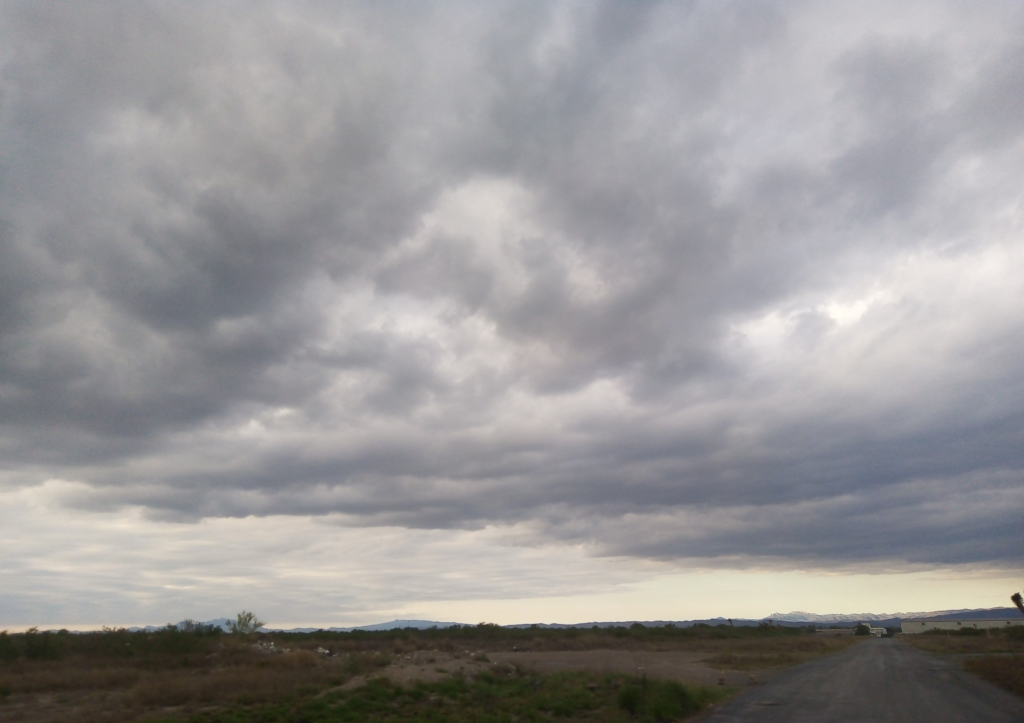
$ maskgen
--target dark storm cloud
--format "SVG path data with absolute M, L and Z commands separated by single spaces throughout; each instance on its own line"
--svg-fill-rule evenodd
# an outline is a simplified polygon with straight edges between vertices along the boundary
M 537 539 L 588 540 L 605 552 L 661 558 L 766 558 L 809 561 L 1005 562 L 1003 539 L 1023 503 L 1014 492 L 1022 467 L 1021 286 L 1008 270 L 1020 260 L 1021 62 L 1019 9 L 1001 3 L 872 9 L 870 22 L 851 20 L 852 6 L 718 3 L 231 5 L 13 3 L 3 9 L 0 81 L 0 436 L 9 486 L 56 478 L 85 482 L 63 501 L 85 511 L 135 505 L 168 519 L 339 512 L 352 524 L 449 528 L 532 521 Z

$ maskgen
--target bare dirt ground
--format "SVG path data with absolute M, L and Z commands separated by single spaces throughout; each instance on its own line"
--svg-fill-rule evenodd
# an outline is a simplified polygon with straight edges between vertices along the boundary
M 581 671 L 603 674 L 645 675 L 652 678 L 704 685 L 725 685 L 733 687 L 743 687 L 764 682 L 772 673 L 767 670 L 741 671 L 720 668 L 708 662 L 706 653 L 686 651 L 602 650 L 581 651 L 504 652 L 488 654 L 493 662 L 513 665 L 520 669 L 549 673 Z
M 492 671 L 495 665 L 482 651 L 466 651 L 457 653 L 436 650 L 422 650 L 398 656 L 386 667 L 369 675 L 357 675 L 338 688 L 345 690 L 365 684 L 370 678 L 383 677 L 399 684 L 406 685 L 415 681 L 436 682 L 455 676 L 474 677 L 485 671 Z
M 743 687 L 765 683 L 776 671 L 772 669 L 738 670 L 714 664 L 707 652 L 597 649 L 562 651 L 466 651 L 455 653 L 436 650 L 423 650 L 396 657 L 390 665 L 370 675 L 358 676 L 346 682 L 341 688 L 349 689 L 363 684 L 372 677 L 383 677 L 402 685 L 417 681 L 435 682 L 454 676 L 473 677 L 485 671 L 507 673 L 540 673 L 585 672 L 599 674 L 645 675 L 653 679 L 674 680 L 697 685 Z
M 669 642 L 584 638 L 562 642 L 564 647 L 552 649 L 550 639 L 525 640 L 527 647 L 519 649 L 509 643 L 482 646 L 476 649 L 421 650 L 397 652 L 388 667 L 374 674 L 402 683 L 418 680 L 432 682 L 453 675 L 471 676 L 495 666 L 511 666 L 521 672 L 553 673 L 578 671 L 599 674 L 645 675 L 652 678 L 702 685 L 740 687 L 762 684 L 779 670 L 824 655 L 837 652 L 862 641 L 851 636 L 802 635 L 794 637 L 738 639 L 698 639 Z M 357 686 L 366 678 L 349 683 Z

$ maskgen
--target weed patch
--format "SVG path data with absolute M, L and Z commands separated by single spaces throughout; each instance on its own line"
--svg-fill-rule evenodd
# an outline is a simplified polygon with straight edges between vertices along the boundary
M 201 713 L 190 718 L 190 723 L 270 723 L 301 720 L 310 723 L 406 723 L 415 721 L 501 723 L 536 723 L 553 720 L 582 720 L 615 723 L 637 720 L 652 722 L 678 720 L 697 712 L 725 694 L 722 690 L 689 688 L 678 683 L 647 681 L 611 676 L 600 677 L 582 674 L 560 674 L 548 676 L 525 675 L 513 678 L 482 675 L 473 680 L 455 678 L 444 682 L 403 687 L 384 679 L 376 679 L 361 688 L 349 691 L 339 691 L 305 702 Z
M 808 637 L 786 640 L 768 638 L 733 641 L 731 645 L 704 645 L 699 648 L 715 652 L 704 661 L 715 667 L 737 670 L 749 670 L 777 668 L 798 664 L 819 656 L 840 651 L 860 641 L 852 637 Z
M 939 654 L 963 654 L 1014 653 L 1024 655 L 1024 626 L 1002 629 L 988 630 L 981 634 L 963 635 L 941 631 L 899 636 L 901 640 L 920 649 Z
M 1024 655 L 1016 655 L 1004 656 L 989 656 L 967 659 L 964 663 L 965 669 L 1019 696 L 1024 697 Z
M 620 709 L 645 721 L 656 723 L 681 719 L 700 711 L 707 705 L 723 697 L 724 694 L 714 689 L 687 687 L 675 681 L 658 681 L 641 679 L 627 684 L 618 692 L 617 701 Z

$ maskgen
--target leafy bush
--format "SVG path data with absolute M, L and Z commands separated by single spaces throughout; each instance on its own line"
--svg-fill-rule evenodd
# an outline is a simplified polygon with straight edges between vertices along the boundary
M 640 716 L 643 720 L 656 722 L 676 720 L 700 710 L 708 701 L 708 695 L 699 695 L 679 682 L 673 681 L 651 681 L 645 679 L 625 685 L 620 691 L 617 698 L 619 707 L 634 716 Z
M 642 707 L 644 699 L 644 691 L 640 686 L 634 685 L 627 685 L 622 688 L 619 693 L 617 699 L 619 707 L 632 715 L 639 713 Z
M 235 621 L 230 621 L 228 625 L 231 633 L 250 634 L 255 632 L 266 624 L 259 620 L 255 614 L 249 611 L 243 611 L 237 614 Z
M 196 635 L 216 635 L 220 634 L 224 631 L 218 626 L 210 624 L 206 624 L 190 619 L 186 619 L 181 623 L 180 632 L 190 633 Z M 176 626 L 169 625 L 168 628 L 176 628 Z
M 39 632 L 38 629 L 33 627 L 26 631 L 24 638 L 24 655 L 31 660 L 48 660 L 58 658 L 58 651 L 57 645 L 52 641 L 53 636 L 48 632 Z
M 17 659 L 20 654 L 18 649 L 11 638 L 6 631 L 0 631 L 0 662 L 11 662 Z
M 970 627 L 964 627 L 956 631 L 958 635 L 965 636 L 977 636 L 986 634 L 984 630 L 980 630 L 976 628 Z
M 689 688 L 676 681 L 665 681 L 651 687 L 648 698 L 646 712 L 649 717 L 657 721 L 674 720 L 697 711 L 702 707 L 701 703 Z

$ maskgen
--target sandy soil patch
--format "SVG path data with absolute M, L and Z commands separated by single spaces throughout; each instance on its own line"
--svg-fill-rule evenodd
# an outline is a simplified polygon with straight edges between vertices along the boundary
M 340 689 L 349 689 L 360 686 L 373 677 L 384 677 L 403 685 L 418 681 L 435 682 L 454 676 L 473 677 L 485 671 L 505 673 L 530 671 L 542 674 L 579 671 L 601 674 L 645 675 L 652 678 L 709 686 L 722 685 L 741 687 L 763 683 L 771 676 L 772 671 L 741 671 L 720 669 L 705 662 L 706 653 L 685 651 L 660 652 L 603 649 L 580 651 L 492 652 L 468 651 L 454 654 L 435 650 L 415 652 L 399 656 L 389 666 L 369 676 L 358 676 L 345 683 Z
M 722 684 L 737 687 L 757 684 L 765 681 L 771 671 L 759 671 L 749 672 L 720 669 L 707 664 L 703 659 L 707 657 L 706 653 L 687 651 L 659 651 L 607 650 L 572 651 L 502 652 L 488 654 L 492 661 L 514 665 L 516 668 L 546 673 L 581 671 L 603 674 L 645 675 L 652 678 L 704 685 Z
M 473 677 L 485 671 L 492 671 L 499 665 L 482 652 L 469 650 L 459 653 L 452 653 L 435 650 L 422 650 L 396 656 L 390 665 L 373 674 L 356 676 L 339 688 L 345 690 L 361 686 L 371 678 L 385 677 L 396 683 L 404 685 L 417 681 L 435 682 L 457 676 Z

